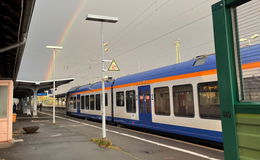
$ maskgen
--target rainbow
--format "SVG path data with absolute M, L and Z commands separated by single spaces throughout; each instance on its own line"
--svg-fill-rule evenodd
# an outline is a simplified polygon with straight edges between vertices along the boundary
M 78 16 L 81 12 L 85 5 L 87 1 L 88 0 L 81 0 L 77 6 L 70 19 L 67 23 L 63 31 L 56 44 L 59 46 L 62 46 L 70 30 Z M 47 71 L 44 77 L 45 80 L 50 80 L 51 76 L 53 72 L 53 66 L 54 58 L 54 54 L 51 55 L 53 56 L 51 56 L 48 64 Z M 57 57 L 56 58 L 57 60 Z

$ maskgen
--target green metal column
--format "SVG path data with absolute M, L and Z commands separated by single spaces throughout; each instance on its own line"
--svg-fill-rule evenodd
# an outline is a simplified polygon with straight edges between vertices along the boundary
M 244 102 L 239 100 L 238 79 L 242 77 L 238 75 L 241 71 L 241 67 L 236 60 L 240 58 L 240 54 L 238 49 L 234 46 L 239 46 L 238 37 L 237 33 L 238 33 L 236 21 L 236 14 L 233 14 L 236 7 L 250 1 L 248 0 L 223 0 L 217 3 L 212 6 L 214 33 L 216 56 L 218 80 L 219 89 L 220 95 L 221 115 L 224 146 L 224 155 L 226 160 L 255 160 L 260 159 L 260 102 Z M 234 54 L 236 50 L 238 53 Z
M 214 4 L 212 7 L 213 17 L 214 35 L 215 41 L 216 59 L 217 63 L 218 83 L 220 95 L 221 116 L 222 124 L 223 135 L 225 160 L 238 160 L 238 147 L 236 132 L 236 122 L 234 102 L 236 98 L 236 73 L 234 65 L 235 64 L 234 60 L 233 47 L 229 47 L 233 45 L 233 37 L 231 19 L 231 15 L 230 8 L 225 8 L 225 1 Z

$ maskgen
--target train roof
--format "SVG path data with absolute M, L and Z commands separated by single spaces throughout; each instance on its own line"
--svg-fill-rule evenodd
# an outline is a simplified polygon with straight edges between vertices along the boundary
M 188 61 L 163 67 L 158 68 L 143 72 L 133 74 L 117 78 L 115 81 L 114 86 L 115 86 L 132 83 L 137 82 L 144 81 L 161 78 L 185 74 L 198 72 L 207 70 L 216 69 L 216 65 L 215 54 L 211 54 L 213 55 L 209 55 L 199 56 Z M 242 48 L 241 49 L 241 53 L 242 63 L 247 63 L 252 62 L 259 61 L 260 57 L 260 44 L 256 44 L 258 45 L 249 46 Z M 90 90 L 99 89 L 101 88 L 101 82 L 97 82 L 97 83 L 90 85 L 91 84 L 85 85 L 80 87 L 75 90 L 70 90 L 69 93 L 73 93 L 77 92 Z M 205 62 L 199 65 L 194 65 L 197 60 L 199 59 L 203 59 L 204 57 Z M 112 82 L 106 82 L 104 86 L 109 87 L 112 85 Z
M 134 74 L 118 78 L 117 80 L 116 78 L 115 86 L 125 84 L 137 82 L 144 81 L 161 78 L 173 76 L 178 75 L 206 70 L 212 69 L 216 68 L 215 59 L 215 55 L 211 55 L 209 56 L 205 56 L 205 60 L 204 64 L 196 66 L 193 66 L 193 65 L 196 60 L 197 59 L 194 59 L 184 62 L 163 67 L 147 71 Z
M 70 88 L 68 92 L 72 92 L 76 91 L 81 87 L 79 86 L 74 86 L 76 87 L 72 87 L 71 90 Z
M 76 88 L 74 87 L 73 91 L 71 88 L 68 92 L 69 93 L 73 93 L 82 91 L 86 91 L 91 90 L 98 89 L 102 87 L 102 85 L 101 81 L 91 84 L 87 84 L 82 86 L 80 86 Z M 111 86 L 113 82 L 106 82 L 105 85 L 105 87 L 111 87 Z

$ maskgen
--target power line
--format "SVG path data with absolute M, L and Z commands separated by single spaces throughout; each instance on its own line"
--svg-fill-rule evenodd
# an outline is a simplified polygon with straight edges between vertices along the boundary
M 122 35 L 118 37 L 120 38 L 116 38 L 118 39 L 113 43 L 116 43 L 122 39 L 124 36 L 125 38 L 126 33 L 127 33 L 133 30 L 139 26 L 147 20 L 148 20 L 148 17 L 152 16 L 152 15 L 160 10 L 163 6 L 167 4 L 170 0 L 165 1 L 163 4 L 162 4 L 155 10 L 145 17 L 141 19 L 141 21 L 133 26 L 132 28 L 131 26 L 131 29 L 123 33 L 125 34 Z M 113 48 L 113 46 L 110 47 Z M 112 44 L 112 41 L 111 42 Z
M 207 15 L 199 18 L 186 24 L 181 26 L 177 28 L 162 34 L 154 38 L 144 42 L 134 47 L 123 52 L 122 53 L 115 56 L 117 58 L 127 54 L 130 52 L 139 48 L 150 43 L 160 39 L 179 30 L 181 30 L 186 27 L 191 25 L 208 17 L 212 14 L 211 13 Z
M 196 5 L 194 5 L 194 7 L 189 8 L 183 12 L 182 12 L 175 17 L 178 17 L 182 16 L 196 9 L 197 8 L 201 7 L 202 5 L 211 0 L 205 0 L 201 2 Z M 168 1 L 166 1 L 166 2 L 159 7 L 159 8 L 166 4 Z
M 148 19 L 146 17 L 149 17 L 155 13 L 159 10 L 170 1 L 168 0 L 169 1 L 164 1 L 166 2 L 162 4 L 156 9 L 158 10 L 156 10 L 147 16 L 143 18 L 143 19 L 146 18 L 146 19 L 137 24 L 130 30 L 128 30 L 128 32 L 132 31 L 134 29 L 138 26 L 140 26 L 141 23 L 146 22 L 144 21 Z M 211 0 L 205 0 L 201 2 L 196 5 L 194 5 L 194 7 L 189 8 L 183 12 L 176 16 L 177 17 L 185 15 L 185 14 L 190 12 L 195 9 L 199 7 L 201 7 L 201 5 L 206 4 L 204 3 Z M 122 36 L 118 38 L 121 38 L 119 39 L 115 42 L 114 43 L 118 42 L 120 40 L 124 37 L 126 36 Z M 112 47 L 109 48 L 113 48 L 113 44 Z M 127 33 L 126 31 L 125 35 Z M 112 39 L 111 43 L 113 41 Z
M 212 40 L 210 41 L 203 42 L 197 45 L 184 49 L 181 50 L 186 53 L 186 52 L 199 47 L 213 43 L 215 42 Z M 166 53 L 170 51 L 168 50 L 173 50 L 173 47 L 170 47 L 164 50 L 161 51 L 164 53 Z
M 211 41 L 204 42 L 192 47 L 185 49 L 185 51 L 188 51 L 193 49 L 196 48 L 209 44 L 215 42 L 213 40 Z
M 135 23 L 135 21 L 136 21 L 148 11 L 152 6 L 158 2 L 158 0 L 156 0 L 152 2 L 151 5 L 150 5 L 140 14 L 135 17 L 131 22 L 126 25 L 126 27 L 125 27 L 118 32 L 113 38 L 110 39 L 113 39 L 108 41 L 111 43 L 113 43 L 114 39 L 115 41 L 121 33 L 126 30 L 131 26 L 131 24 Z

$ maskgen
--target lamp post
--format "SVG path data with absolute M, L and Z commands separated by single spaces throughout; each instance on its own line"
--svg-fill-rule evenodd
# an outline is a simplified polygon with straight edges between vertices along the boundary
M 251 40 L 256 38 L 260 36 L 259 34 L 255 34 L 250 37 L 246 38 L 242 38 L 241 37 L 240 42 L 243 42 L 248 41 L 248 44 L 246 45 L 251 45 Z
M 180 51 L 180 41 L 176 41 L 175 43 L 176 49 L 176 64 L 180 63 L 181 62 Z
M 56 103 L 55 94 L 55 87 L 56 89 L 55 84 L 55 78 L 56 80 L 55 75 L 55 65 L 56 55 L 56 51 L 57 49 L 61 49 L 64 47 L 60 46 L 46 46 L 46 48 L 54 50 L 53 51 L 53 55 L 54 53 L 53 58 L 54 56 L 53 63 L 53 100 L 54 98 L 53 107 L 53 124 L 57 123 L 55 121 L 55 107 Z
M 103 42 L 103 22 L 111 23 L 115 23 L 119 20 L 118 19 L 117 17 L 111 17 L 98 15 L 88 14 L 86 18 L 86 20 L 90 21 L 94 21 L 101 22 L 101 59 L 102 67 L 101 65 L 102 77 L 101 75 L 102 81 L 101 79 L 102 83 L 102 138 L 106 138 L 106 123 L 105 106 L 105 87 L 104 72 L 106 71 L 104 67 L 105 67 L 104 61 L 105 62 L 107 61 L 105 60 L 104 59 Z

